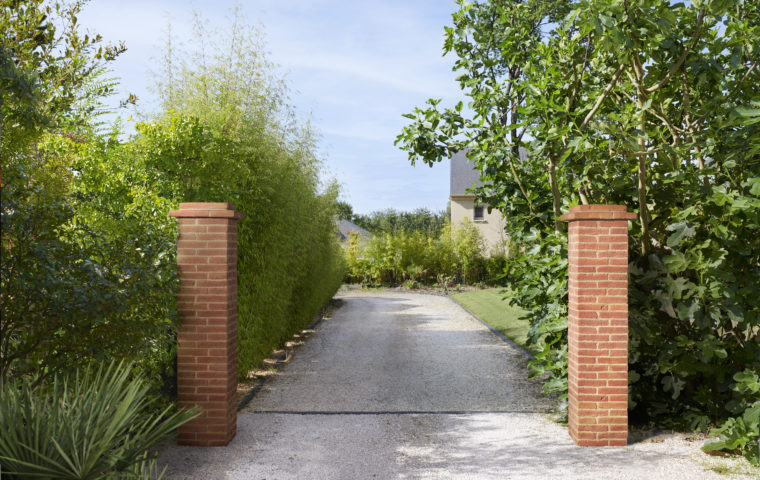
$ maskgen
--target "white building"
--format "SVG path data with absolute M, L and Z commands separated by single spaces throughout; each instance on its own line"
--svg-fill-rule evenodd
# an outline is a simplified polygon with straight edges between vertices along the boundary
M 487 254 L 496 250 L 504 251 L 506 244 L 507 236 L 505 232 L 505 221 L 500 211 L 493 209 L 489 214 L 488 205 L 478 202 L 472 190 L 484 184 L 480 178 L 480 173 L 468 159 L 465 150 L 453 154 L 451 159 L 450 180 L 450 198 L 452 231 L 460 226 L 465 219 L 472 221 L 478 229 L 484 240 Z M 521 156 L 525 153 L 521 148 Z

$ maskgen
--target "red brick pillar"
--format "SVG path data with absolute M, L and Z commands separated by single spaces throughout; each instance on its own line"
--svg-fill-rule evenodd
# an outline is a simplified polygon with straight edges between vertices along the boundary
M 178 443 L 182 445 L 211 446 L 227 445 L 235 436 L 237 407 L 236 398 L 237 376 L 237 222 L 243 215 L 228 203 L 181 203 L 178 210 L 169 213 L 178 218 L 179 230 L 177 258 L 180 283 L 180 292 L 178 296 L 178 309 L 180 324 L 178 335 L 178 407 L 183 408 L 199 406 L 202 412 L 200 416 L 179 428 Z
M 623 446 L 627 444 L 628 420 L 628 219 L 635 219 L 635 213 L 627 213 L 625 205 L 583 205 L 572 207 L 562 219 L 569 222 L 568 240 L 569 280 L 568 343 L 569 370 L 568 374 L 569 390 L 568 410 L 570 435 L 577 444 L 583 446 Z

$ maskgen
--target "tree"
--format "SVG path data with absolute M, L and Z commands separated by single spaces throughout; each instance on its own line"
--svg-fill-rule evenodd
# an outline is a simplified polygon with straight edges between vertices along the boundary
M 396 141 L 413 161 L 433 163 L 466 146 L 488 184 L 480 189 L 480 197 L 506 214 L 510 236 L 523 252 L 506 268 L 521 304 L 532 311 L 532 339 L 543 347 L 533 368 L 553 373 L 547 389 L 565 390 L 566 241 L 559 215 L 572 205 L 583 203 L 623 203 L 637 210 L 639 220 L 631 225 L 631 330 L 632 403 L 634 418 L 676 422 L 698 428 L 754 407 L 757 398 L 732 377 L 747 368 L 757 372 L 760 353 L 757 337 L 760 314 L 754 296 L 760 289 L 760 244 L 753 240 L 760 228 L 760 158 L 755 148 L 759 135 L 751 103 L 760 97 L 760 15 L 757 2 L 698 1 L 686 4 L 663 0 L 585 0 L 566 2 L 498 1 L 462 3 L 446 32 L 444 51 L 456 54 L 455 70 L 473 116 L 467 117 L 462 104 L 441 110 L 436 99 L 407 116 L 411 121 Z M 530 153 L 526 162 L 519 162 L 516 149 L 523 145 Z
M 353 221 L 354 216 L 353 207 L 347 202 L 338 200 L 336 203 L 337 211 L 337 217 L 340 219 L 345 219 L 349 221 Z
M 104 65 L 113 60 L 126 50 L 124 44 L 102 46 L 102 38 L 99 34 L 92 37 L 79 31 L 77 16 L 85 2 L 46 2 L 42 0 L 3 0 L 0 9 L 0 28 L 3 32 L 0 42 L 0 147 L 7 152 L 17 152 L 24 142 L 27 146 L 45 129 L 59 129 L 70 133 L 77 127 L 84 127 L 100 105 L 99 100 L 113 92 L 114 83 L 102 80 Z M 3 155 L 3 163 L 12 161 L 14 157 Z

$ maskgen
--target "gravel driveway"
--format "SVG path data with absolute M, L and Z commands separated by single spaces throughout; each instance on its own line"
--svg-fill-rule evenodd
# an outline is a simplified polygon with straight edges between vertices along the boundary
M 708 469 L 712 464 L 743 470 L 742 462 L 707 457 L 699 451 L 699 442 L 689 442 L 681 435 L 654 437 L 625 447 L 579 448 L 572 443 L 565 428 L 551 421 L 552 399 L 539 395 L 540 383 L 527 378 L 526 359 L 446 297 L 389 291 L 341 293 L 344 305 L 325 321 L 274 378 L 268 380 L 246 408 L 239 413 L 237 436 L 228 447 L 166 447 L 160 456 L 160 464 L 168 466 L 167 478 L 174 479 L 480 479 L 592 479 L 729 479 Z M 744 474 L 732 478 L 753 478 Z

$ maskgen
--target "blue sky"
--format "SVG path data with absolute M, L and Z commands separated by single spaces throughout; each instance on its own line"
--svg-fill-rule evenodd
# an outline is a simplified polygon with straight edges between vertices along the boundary
M 249 23 L 262 25 L 271 59 L 285 75 L 293 93 L 292 102 L 303 117 L 309 117 L 322 136 L 320 146 L 325 162 L 325 177 L 336 177 L 342 186 L 343 196 L 359 214 L 386 208 L 405 210 L 421 207 L 443 210 L 449 197 L 448 162 L 443 162 L 432 168 L 422 165 L 411 167 L 404 152 L 392 145 L 406 120 L 401 115 L 424 103 L 427 98 L 442 98 L 448 106 L 462 98 L 451 70 L 453 56 L 442 57 L 443 27 L 451 22 L 451 13 L 457 8 L 452 0 L 342 0 L 251 0 L 238 3 Z M 128 51 L 113 64 L 114 74 L 121 79 L 121 99 L 131 92 L 139 96 L 141 109 L 150 111 L 154 101 L 148 87 L 152 84 L 151 69 L 160 54 L 169 21 L 176 36 L 188 37 L 192 20 L 191 10 L 197 10 L 214 26 L 222 26 L 236 2 L 227 0 L 186 2 L 163 0 L 91 0 L 80 16 L 80 23 L 91 31 L 101 33 L 106 41 L 125 41 Z

